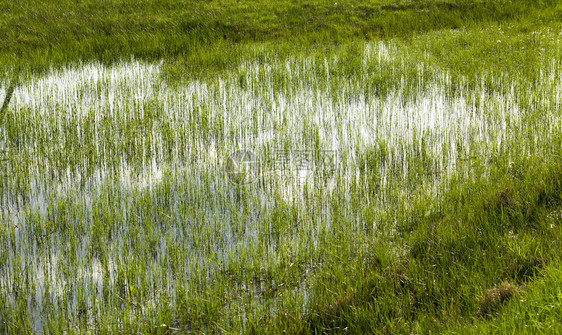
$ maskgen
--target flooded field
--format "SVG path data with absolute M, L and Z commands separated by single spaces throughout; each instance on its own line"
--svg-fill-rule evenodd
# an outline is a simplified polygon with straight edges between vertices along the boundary
M 0 129 L 1 156 L 0 211 L 0 313 L 1 323 L 23 325 L 27 331 L 66 329 L 95 332 L 125 329 L 178 332 L 211 327 L 240 330 L 266 316 L 288 310 L 306 311 L 315 277 L 334 247 L 344 245 L 358 255 L 367 252 L 375 235 L 392 236 L 397 208 L 408 209 L 420 202 L 428 203 L 427 215 L 439 210 L 439 199 L 452 180 L 469 180 L 476 174 L 485 175 L 496 160 L 535 154 L 561 133 L 560 103 L 562 83 L 560 58 L 545 59 L 539 85 L 531 85 L 525 77 L 483 73 L 476 81 L 454 75 L 419 56 L 406 56 L 403 46 L 384 42 L 359 44 L 352 54 L 341 52 L 321 58 L 299 55 L 280 60 L 262 49 L 256 57 L 249 56 L 240 66 L 219 76 L 169 83 L 162 64 L 131 59 L 109 66 L 94 62 L 55 69 L 41 76 L 25 75 L 15 87 Z M 0 89 L 0 101 L 4 101 L 11 77 L 8 73 Z M 395 245 L 397 256 L 405 246 Z

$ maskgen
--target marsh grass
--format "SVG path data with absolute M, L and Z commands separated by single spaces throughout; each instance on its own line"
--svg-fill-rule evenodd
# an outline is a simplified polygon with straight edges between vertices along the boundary
M 53 68 L 43 73 L 22 72 L 6 110 L 1 134 L 5 149 L 0 218 L 0 329 L 5 332 L 111 332 L 168 333 L 196 331 L 259 332 L 405 332 L 446 329 L 447 323 L 475 316 L 479 297 L 505 280 L 516 286 L 533 279 L 546 264 L 557 261 L 559 226 L 548 217 L 562 205 L 560 94 L 561 90 L 559 33 L 543 28 L 528 34 L 516 27 L 492 27 L 433 32 L 410 39 L 309 47 L 294 51 L 285 45 L 255 44 L 235 48 L 239 53 L 232 67 L 224 50 L 201 49 L 205 63 L 196 66 L 219 69 L 206 76 L 181 66 L 190 62 L 192 56 L 159 62 L 133 58 L 113 63 L 89 62 Z M 292 164 L 286 169 L 276 169 L 275 150 L 321 152 L 328 149 L 337 152 L 327 183 L 319 182 Z M 260 159 L 260 175 L 254 184 L 237 184 L 228 179 L 226 167 L 230 154 L 241 149 L 252 150 Z M 422 5 L 383 8 L 404 15 Z M 7 96 L 9 82 L 0 89 Z

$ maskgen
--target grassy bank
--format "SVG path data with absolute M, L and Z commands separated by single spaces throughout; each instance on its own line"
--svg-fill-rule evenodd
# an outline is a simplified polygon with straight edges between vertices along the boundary
M 214 49 L 234 48 L 232 44 L 251 42 L 275 41 L 290 44 L 328 44 L 344 42 L 353 39 L 374 39 L 404 36 L 440 29 L 465 27 L 480 23 L 502 22 L 508 20 L 526 20 L 529 26 L 554 20 L 560 16 L 560 5 L 555 1 L 508 1 L 500 0 L 478 1 L 401 1 L 396 3 L 388 1 L 353 1 L 338 2 L 325 1 L 144 1 L 48 1 L 2 2 L 0 13 L 0 64 L 7 67 L 18 66 L 22 68 L 39 70 L 73 61 L 99 60 L 109 62 L 134 55 L 138 58 L 157 59 L 175 56 L 185 56 L 198 63 L 203 62 L 205 69 L 209 66 L 208 55 Z
M 521 170 L 499 166 L 494 176 L 465 184 L 454 181 L 447 196 L 437 211 L 428 214 L 425 204 L 411 211 L 404 211 L 405 216 L 397 218 L 397 234 L 389 241 L 373 241 L 370 252 L 364 255 L 359 265 L 337 260 L 355 252 L 340 245 L 334 259 L 316 283 L 315 304 L 308 315 L 283 315 L 274 319 L 273 328 L 279 332 L 285 328 L 297 333 L 349 332 L 354 333 L 401 333 L 460 332 L 497 333 L 549 331 L 554 333 L 559 327 L 559 296 L 560 231 L 562 200 L 562 170 L 557 157 L 543 162 L 535 156 L 512 164 Z M 405 254 L 398 256 L 388 250 L 395 250 L 394 243 L 405 245 Z M 547 278 L 535 282 L 537 276 L 542 277 L 546 273 Z

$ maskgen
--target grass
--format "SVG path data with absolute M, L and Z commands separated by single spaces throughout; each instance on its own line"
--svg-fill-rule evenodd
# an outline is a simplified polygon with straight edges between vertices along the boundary
M 474 196 L 467 197 L 465 188 L 455 197 L 444 202 L 455 208 L 445 207 L 438 215 L 415 217 L 415 229 L 409 222 L 403 234 L 414 236 L 399 241 L 409 245 L 408 252 L 398 260 L 377 248 L 374 256 L 366 259 L 362 273 L 351 272 L 350 266 L 336 264 L 335 280 L 320 279 L 317 301 L 321 301 L 303 322 L 289 323 L 301 332 L 341 332 L 344 328 L 351 332 L 378 332 L 401 333 L 435 331 L 445 331 L 449 328 L 492 333 L 499 322 L 494 319 L 482 319 L 481 314 L 495 316 L 494 310 L 501 309 L 500 301 L 506 301 L 515 289 L 515 285 L 519 287 L 533 286 L 533 277 L 542 274 L 544 268 L 556 267 L 559 261 L 558 218 L 547 216 L 560 208 L 560 177 L 555 177 L 552 182 L 538 180 L 542 187 L 535 187 L 534 181 L 506 180 L 499 181 L 487 180 L 470 185 L 474 190 Z M 529 323 L 536 322 L 539 328 L 543 321 L 551 326 L 558 323 L 554 317 L 543 315 L 540 320 L 529 314 Z M 536 212 L 523 214 L 516 204 L 526 202 Z M 512 316 L 511 323 L 503 320 L 503 326 L 517 328 L 521 325 Z M 349 286 L 338 292 L 328 282 L 342 289 L 341 282 L 347 282 Z M 286 328 L 288 318 L 282 318 L 278 330 Z M 524 287 L 516 300 L 524 300 L 527 293 Z M 513 189 L 509 198 L 505 194 L 505 187 Z M 543 173 L 531 168 L 534 177 Z M 559 289 L 554 284 L 549 290 L 554 293 Z M 474 321 L 479 326 L 475 329 L 471 326 Z M 350 273 L 358 274 L 349 279 Z M 521 197 L 515 200 L 510 197 Z
M 560 301 L 559 290 L 554 289 L 560 287 L 560 266 L 557 264 L 548 267 L 541 274 L 541 278 L 528 285 L 524 289 L 524 296 L 514 299 L 510 302 L 491 320 L 479 320 L 471 324 L 456 325 L 447 331 L 451 333 L 471 333 L 475 332 L 482 333 L 509 333 L 518 332 L 535 333 L 539 332 L 546 333 L 556 333 L 560 323 L 556 321 L 560 313 Z
M 480 2 L 466 1 L 399 1 L 395 3 L 387 1 L 293 1 L 279 1 L 240 1 L 143 1 L 139 2 L 123 1 L 84 1 L 77 4 L 72 1 L 45 1 L 3 2 L 0 17 L 0 63 L 11 68 L 15 64 L 23 70 L 30 69 L 37 71 L 69 62 L 96 60 L 110 62 L 132 55 L 148 59 L 175 58 L 186 59 L 201 65 L 205 71 L 214 66 L 224 67 L 231 63 L 227 56 L 247 42 L 287 42 L 287 48 L 295 45 L 344 43 L 349 40 L 386 38 L 405 36 L 437 29 L 450 28 L 454 29 L 481 23 L 509 21 L 525 18 L 525 28 L 533 27 L 533 23 L 555 21 L 561 11 L 556 1 L 518 1 L 492 0 Z
M 557 329 L 557 314 L 547 312 L 540 303 L 556 312 L 562 197 L 560 94 L 560 5 L 555 2 L 351 2 L 175 2 L 141 3 L 88 1 L 80 3 L 3 3 L 0 57 L 5 68 L 0 93 L 4 103 L 0 133 L 3 167 L 0 188 L 0 333 L 213 333 L 343 333 L 505 332 L 524 329 L 515 321 L 523 315 L 529 330 Z M 257 180 L 248 184 L 232 182 L 233 151 L 252 150 L 259 159 Z M 333 152 L 337 159 L 324 161 Z

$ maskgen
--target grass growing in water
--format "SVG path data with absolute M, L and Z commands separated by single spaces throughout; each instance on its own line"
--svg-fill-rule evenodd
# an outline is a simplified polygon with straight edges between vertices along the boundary
M 429 33 L 413 40 L 372 43 L 354 42 L 327 50 L 311 47 L 313 53 L 276 53 L 271 45 L 252 45 L 237 66 L 209 77 L 188 77 L 172 84 L 168 64 L 132 60 L 108 66 L 96 62 L 54 70 L 43 76 L 23 73 L 6 112 L 2 136 L 7 160 L 3 178 L 0 268 L 0 315 L 4 332 L 48 331 L 151 332 L 286 330 L 295 332 L 368 331 L 406 332 L 441 329 L 477 314 L 479 298 L 505 280 L 519 287 L 557 259 L 560 198 L 560 41 L 557 32 L 537 30 L 541 41 L 498 27 Z M 277 170 L 275 154 L 305 150 L 338 152 L 332 174 L 320 182 L 312 169 Z M 260 177 L 253 185 L 231 184 L 224 168 L 228 156 L 237 149 L 251 149 L 261 158 Z M 449 59 L 443 50 L 455 50 L 458 44 L 466 46 L 457 58 Z

